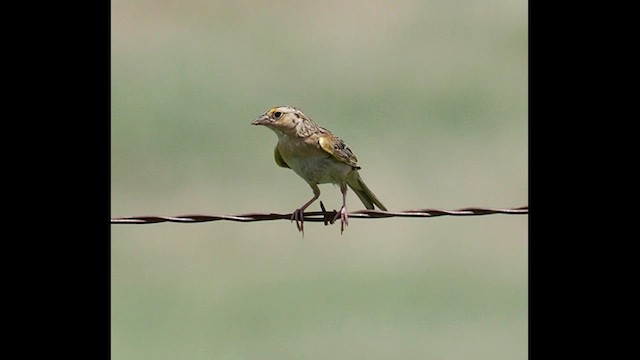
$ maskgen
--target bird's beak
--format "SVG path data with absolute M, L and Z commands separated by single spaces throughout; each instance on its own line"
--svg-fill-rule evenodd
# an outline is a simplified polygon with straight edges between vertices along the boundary
M 271 123 L 271 119 L 265 114 L 256 119 L 252 122 L 250 123 L 253 125 L 265 125 Z

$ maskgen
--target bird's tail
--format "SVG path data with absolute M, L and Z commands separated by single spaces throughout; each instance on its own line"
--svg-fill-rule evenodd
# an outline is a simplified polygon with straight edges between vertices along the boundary
M 374 210 L 374 203 L 380 210 L 387 211 L 386 207 L 384 206 L 376 196 L 366 185 L 361 178 L 358 172 L 354 169 L 355 176 L 350 176 L 347 181 L 347 183 L 349 186 L 356 194 L 368 210 Z

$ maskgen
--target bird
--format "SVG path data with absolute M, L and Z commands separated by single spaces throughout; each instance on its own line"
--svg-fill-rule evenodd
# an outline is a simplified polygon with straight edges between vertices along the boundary
M 270 109 L 251 122 L 252 125 L 264 126 L 272 130 L 277 135 L 278 141 L 273 152 L 276 164 L 281 167 L 290 169 L 306 181 L 313 191 L 313 197 L 292 213 L 291 222 L 295 221 L 298 231 L 304 234 L 304 211 L 320 197 L 320 191 L 319 184 L 332 183 L 339 186 L 342 194 L 342 206 L 333 219 L 332 223 L 336 221 L 339 217 L 341 221 L 341 235 L 348 224 L 348 213 L 346 203 L 347 187 L 352 189 L 367 209 L 373 210 L 375 204 L 380 210 L 387 211 L 387 209 L 363 181 L 358 171 L 362 168 L 357 165 L 357 159 L 355 155 L 345 142 L 328 130 L 318 125 L 299 109 L 291 106 L 277 106 Z

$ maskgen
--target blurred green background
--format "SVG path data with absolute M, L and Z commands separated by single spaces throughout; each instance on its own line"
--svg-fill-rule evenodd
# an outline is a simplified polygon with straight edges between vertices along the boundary
M 358 157 L 363 179 L 390 210 L 429 208 L 514 207 L 528 204 L 527 2 L 523 0 L 453 1 L 296 1 L 112 0 L 111 5 L 112 41 L 111 216 L 290 212 L 312 197 L 310 187 L 290 170 L 277 167 L 272 156 L 277 136 L 265 128 L 248 125 L 259 115 L 274 105 L 294 105 L 345 140 Z M 111 344 L 113 359 L 527 359 L 528 349 L 528 215 L 493 215 L 476 217 L 442 217 L 430 219 L 353 219 L 342 237 L 338 226 L 307 223 L 304 239 L 289 221 L 247 223 L 219 222 L 193 224 L 115 225 L 111 227 Z M 339 209 L 341 198 L 338 187 L 321 184 L 321 199 L 329 209 Z M 350 211 L 364 208 L 352 192 L 347 199 Z

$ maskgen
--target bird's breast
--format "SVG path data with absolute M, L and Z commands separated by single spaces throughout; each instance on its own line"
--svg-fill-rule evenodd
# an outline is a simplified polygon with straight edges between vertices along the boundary
M 305 142 L 303 138 L 285 138 L 278 141 L 278 149 L 283 159 L 292 170 L 309 183 L 323 184 L 321 183 L 340 183 L 344 181 L 349 173 L 353 170 L 353 167 L 337 160 L 330 154 L 326 152 L 319 147 Z

